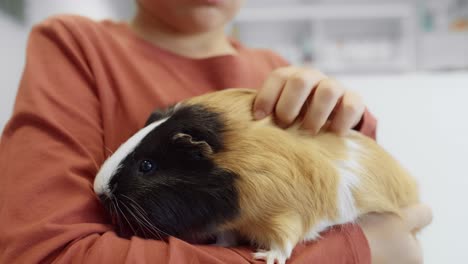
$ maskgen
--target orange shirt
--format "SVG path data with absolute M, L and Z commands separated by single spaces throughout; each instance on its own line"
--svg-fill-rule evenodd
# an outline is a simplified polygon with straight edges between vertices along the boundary
M 233 41 L 237 54 L 201 59 L 189 59 L 158 48 L 133 34 L 125 23 L 96 22 L 80 17 L 63 16 L 50 19 L 34 27 L 28 43 L 26 65 L 18 93 L 13 116 L 5 128 L 0 144 L 0 263 L 35 263 L 39 262 L 80 263 L 255 263 L 248 248 L 223 248 L 205 245 L 192 245 L 173 237 L 167 242 L 137 238 L 125 239 L 117 237 L 93 191 L 92 183 L 99 167 L 110 153 L 142 126 L 152 110 L 195 95 L 231 87 L 258 88 L 273 69 L 287 64 L 283 59 L 271 52 L 246 48 Z M 358 226 L 346 225 L 325 233 L 319 243 L 310 243 L 296 247 L 290 263 L 370 263 L 370 255 L 366 239 Z M 367 112 L 359 129 L 368 136 L 375 136 L 375 120 Z

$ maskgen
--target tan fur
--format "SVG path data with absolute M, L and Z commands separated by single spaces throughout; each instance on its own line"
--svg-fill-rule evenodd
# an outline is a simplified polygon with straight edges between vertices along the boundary
M 359 184 L 352 191 L 359 214 L 384 211 L 398 214 L 399 208 L 417 202 L 418 194 L 415 181 L 393 158 L 372 140 L 356 132 L 342 138 L 331 133 L 322 133 L 313 137 L 295 127 L 286 130 L 276 127 L 270 119 L 254 121 L 252 115 L 252 107 L 256 92 L 248 89 L 230 89 L 219 92 L 208 94 L 190 99 L 184 104 L 202 104 L 216 112 L 221 113 L 227 126 L 224 135 L 225 144 L 228 148 L 214 155 L 215 162 L 240 175 L 237 186 L 240 196 L 240 216 L 222 228 L 236 230 L 246 237 L 251 239 L 261 247 L 270 248 L 273 244 L 283 248 L 288 240 L 294 244 L 301 242 L 308 231 L 321 221 L 327 219 L 334 221 L 339 218 L 337 195 L 341 175 L 337 167 L 338 161 L 354 158 L 360 166 L 354 173 L 359 176 Z M 350 151 L 347 141 L 360 146 L 354 151 Z

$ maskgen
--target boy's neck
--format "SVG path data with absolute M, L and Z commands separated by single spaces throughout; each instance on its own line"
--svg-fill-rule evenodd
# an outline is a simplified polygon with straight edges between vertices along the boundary
M 207 32 L 190 34 L 179 32 L 161 22 L 154 18 L 150 17 L 139 11 L 130 24 L 132 30 L 141 37 L 159 47 L 180 55 L 191 58 L 204 58 L 216 56 L 235 54 L 236 50 L 231 44 L 224 31 L 224 28 L 220 28 L 212 31 Z

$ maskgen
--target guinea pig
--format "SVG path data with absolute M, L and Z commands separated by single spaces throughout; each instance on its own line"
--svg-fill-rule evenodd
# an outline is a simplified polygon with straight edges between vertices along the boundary
M 235 233 L 256 245 L 259 249 L 254 255 L 254 259 L 263 259 L 269 264 L 277 263 L 282 264 L 289 258 L 295 245 L 304 241 L 316 240 L 321 232 L 332 226 L 352 222 L 362 215 L 371 212 L 390 212 L 398 215 L 401 208 L 418 202 L 418 187 L 413 177 L 388 153 L 373 140 L 353 130 L 346 137 L 323 131 L 314 137 L 302 130 L 298 123 L 287 129 L 279 128 L 271 118 L 255 121 L 252 115 L 252 107 L 256 92 L 248 89 L 228 89 L 191 98 L 163 111 L 154 112 L 149 119 L 146 126 L 126 141 L 104 162 L 95 179 L 94 191 L 119 224 L 130 228 L 132 234 L 147 238 L 160 239 L 173 236 L 188 240 L 215 235 Z M 231 243 L 226 240 L 219 244 Z

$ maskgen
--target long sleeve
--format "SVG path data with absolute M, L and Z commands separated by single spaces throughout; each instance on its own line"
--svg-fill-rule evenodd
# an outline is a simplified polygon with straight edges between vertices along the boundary
M 35 26 L 28 43 L 26 64 L 16 101 L 13 115 L 3 133 L 0 143 L 0 263 L 7 263 L 256 263 L 251 256 L 251 250 L 244 248 L 233 249 L 202 245 L 192 245 L 171 237 L 168 242 L 141 239 L 137 237 L 126 239 L 117 237 L 93 191 L 92 184 L 99 166 L 105 159 L 105 146 L 102 93 L 98 92 L 98 83 L 89 58 L 93 54 L 84 56 L 84 49 L 72 34 L 66 24 L 56 21 Z M 320 242 L 298 248 L 290 263 L 304 263 L 304 259 L 310 259 L 317 263 L 355 263 L 369 255 L 367 243 L 360 229 L 353 226 L 344 226 L 340 232 L 332 231 L 324 235 Z

